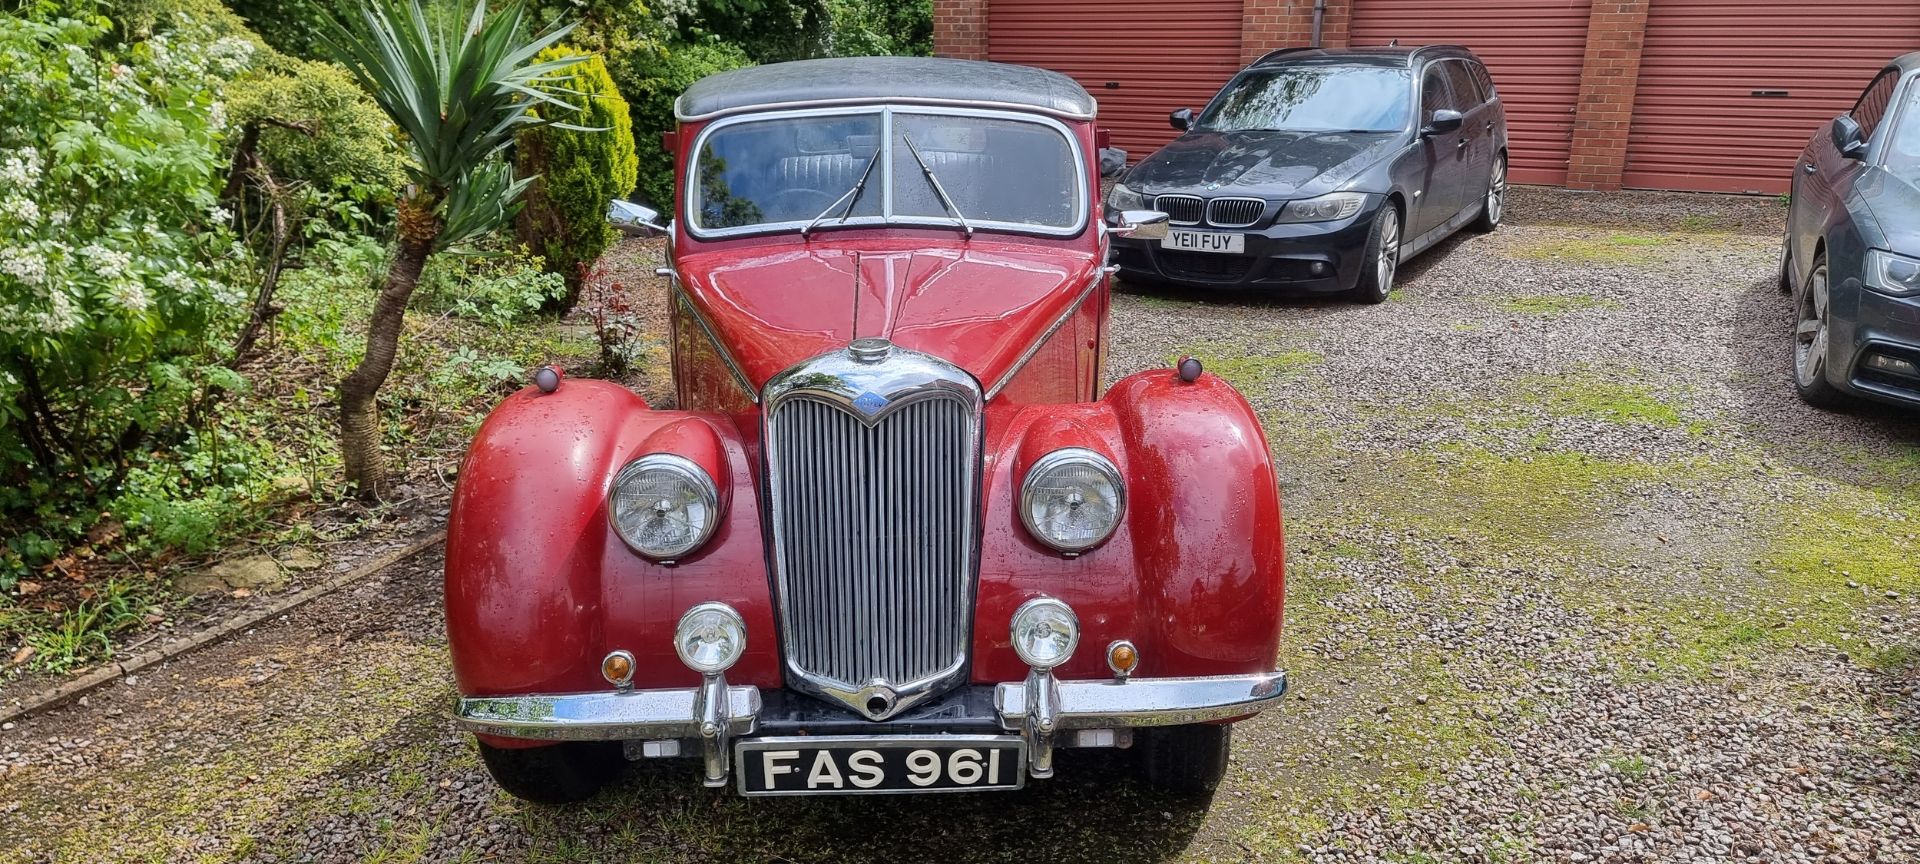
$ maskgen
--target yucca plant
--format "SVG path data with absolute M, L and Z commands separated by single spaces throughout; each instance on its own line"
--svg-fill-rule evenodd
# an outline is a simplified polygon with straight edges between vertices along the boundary
M 328 16 L 322 29 L 327 52 L 349 70 L 402 132 L 408 144 L 410 185 L 397 197 L 397 245 L 370 321 L 364 358 L 339 384 L 341 443 L 347 481 L 365 498 L 384 498 L 389 477 L 381 453 L 377 394 L 393 367 L 405 311 L 427 259 L 440 250 L 496 228 L 511 219 L 530 178 L 515 178 L 502 153 L 523 126 L 555 122 L 573 106 L 542 91 L 556 73 L 585 58 L 577 55 L 537 62 L 539 52 L 563 38 L 575 25 L 557 23 L 534 33 L 520 0 L 514 0 L 489 13 L 487 0 L 476 0 L 465 23 L 437 19 L 416 0 L 361 0 L 346 22 Z M 531 113 L 535 105 L 553 105 L 544 120 Z

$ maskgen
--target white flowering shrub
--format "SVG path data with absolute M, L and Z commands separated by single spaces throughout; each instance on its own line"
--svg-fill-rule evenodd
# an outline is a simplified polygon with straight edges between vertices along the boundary
M 244 296 L 228 278 L 230 265 L 245 259 L 215 198 L 224 174 L 222 81 L 247 69 L 255 47 L 241 37 L 199 38 L 185 25 L 129 47 L 109 44 L 106 20 L 55 16 L 30 3 L 25 12 L 0 13 L 0 522 L 42 525 L 39 532 L 13 533 L 0 553 L 0 579 L 58 546 L 62 520 L 85 522 L 85 502 L 105 502 L 145 446 L 176 431 L 187 406 L 210 390 L 244 383 L 211 361 L 243 312 Z

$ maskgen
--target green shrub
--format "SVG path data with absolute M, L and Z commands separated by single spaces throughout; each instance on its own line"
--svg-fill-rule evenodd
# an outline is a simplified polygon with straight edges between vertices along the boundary
M 932 0 L 829 0 L 828 9 L 830 14 L 829 49 L 835 56 L 865 56 L 888 55 L 929 56 L 932 50 Z
M 561 275 L 567 286 L 561 305 L 569 309 L 578 298 L 582 275 L 618 237 L 606 219 L 610 200 L 630 195 L 636 181 L 637 161 L 628 107 L 599 56 L 585 55 L 589 58 L 562 71 L 548 88 L 558 97 L 571 103 L 579 110 L 568 113 L 549 106 L 539 109 L 545 118 L 585 129 L 570 129 L 560 125 L 531 127 L 520 132 L 515 143 L 519 174 L 538 177 L 526 192 L 516 228 L 520 241 L 543 257 L 549 271 Z M 544 50 L 536 59 L 545 62 L 583 54 L 566 46 Z
M 227 113 L 237 130 L 252 122 L 262 122 L 258 152 L 281 182 L 301 182 L 323 192 L 344 193 L 356 199 L 385 198 L 405 180 L 401 155 L 389 120 L 343 68 L 330 63 L 283 56 L 269 59 L 260 70 L 234 81 L 228 88 Z M 305 133 L 264 121 L 292 122 L 308 127 Z
M 660 146 L 660 134 L 677 129 L 673 103 L 688 86 L 708 75 L 753 64 L 743 49 L 727 43 L 709 42 L 694 44 L 673 44 L 612 58 L 613 78 L 631 106 L 633 136 L 639 165 L 637 190 L 638 198 L 664 210 L 671 210 L 674 203 L 673 155 Z
M 494 327 L 504 327 L 531 316 L 566 293 L 566 281 L 545 265 L 542 259 L 522 249 L 497 252 L 485 251 L 478 254 L 444 254 L 431 259 L 421 278 L 416 295 L 422 305 Z
M 208 394 L 244 383 L 216 361 L 244 300 L 230 285 L 231 258 L 244 256 L 215 197 L 227 164 L 222 151 L 228 130 L 221 90 L 225 80 L 246 71 L 256 50 L 253 41 L 175 20 L 174 28 L 131 47 L 111 47 L 106 23 L 31 12 L 0 15 L 0 539 L 0 588 L 88 527 L 147 447 L 179 435 L 194 407 Z
M 226 0 L 226 5 L 249 25 L 269 46 L 297 57 L 310 59 L 321 57 L 320 25 L 326 12 L 315 0 Z

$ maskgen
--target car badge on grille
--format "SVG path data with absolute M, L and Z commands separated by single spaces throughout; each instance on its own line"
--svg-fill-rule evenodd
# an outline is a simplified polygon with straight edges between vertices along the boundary
M 869 417 L 873 417 L 887 407 L 889 400 L 885 396 L 871 392 L 863 392 L 852 400 L 852 406 Z
M 1207 184 L 1206 189 L 1209 191 L 1217 190 L 1220 185 L 1218 182 L 1211 182 Z

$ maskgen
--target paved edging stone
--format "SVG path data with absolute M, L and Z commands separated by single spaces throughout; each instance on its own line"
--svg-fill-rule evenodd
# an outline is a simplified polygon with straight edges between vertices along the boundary
M 124 660 L 107 664 L 78 678 L 26 697 L 23 702 L 0 713 L 0 722 L 11 722 L 57 706 L 101 687 L 125 675 L 132 674 L 245 630 L 401 562 L 443 543 L 446 533 L 444 527 L 418 536 L 400 548 L 384 553 L 322 583 L 276 601 L 261 609 Z

